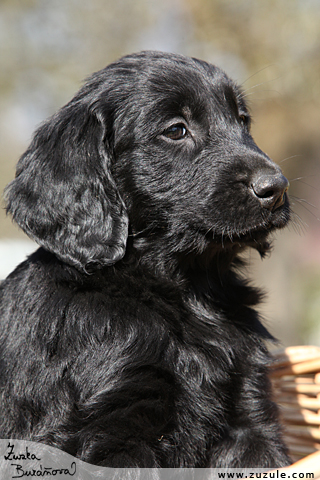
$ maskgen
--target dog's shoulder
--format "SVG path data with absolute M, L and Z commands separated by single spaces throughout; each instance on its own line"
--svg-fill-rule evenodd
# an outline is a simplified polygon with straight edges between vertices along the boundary
M 43 347 L 50 344 L 53 337 L 60 335 L 63 345 L 65 333 L 70 337 L 70 348 L 75 347 L 80 342 L 90 343 L 91 337 L 100 342 L 108 342 L 108 334 L 114 339 L 117 332 L 119 337 L 129 338 L 132 332 L 149 332 L 168 329 L 178 331 L 183 323 L 182 318 L 187 314 L 180 291 L 172 287 L 172 283 L 163 281 L 136 266 L 127 266 L 120 263 L 115 266 L 107 267 L 90 274 L 83 273 L 59 260 L 57 256 L 43 249 L 39 248 L 13 271 L 2 283 L 0 288 L 0 311 L 1 315 L 0 336 L 12 336 L 14 344 L 19 337 L 23 342 L 28 337 Z

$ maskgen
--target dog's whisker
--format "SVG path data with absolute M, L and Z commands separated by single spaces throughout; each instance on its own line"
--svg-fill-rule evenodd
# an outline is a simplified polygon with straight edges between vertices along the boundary
M 319 209 L 319 208 L 310 202 L 305 199 L 296 197 L 296 201 L 298 201 L 300 203 L 304 203 L 317 210 Z
M 320 189 L 302 180 L 305 178 L 314 178 L 314 175 L 307 175 L 309 176 L 299 177 L 298 177 L 289 181 L 292 183 L 294 182 L 298 182 L 311 188 L 317 191 L 318 193 L 320 190 Z
M 306 204 L 315 209 L 318 210 L 319 208 L 310 202 L 303 198 L 297 197 L 293 195 L 290 195 L 290 198 L 294 199 L 297 202 L 302 204 Z
M 254 91 L 253 90 L 265 84 L 263 83 L 262 83 L 254 86 L 245 90 L 241 93 L 240 98 L 244 99 L 251 95 L 256 95 L 256 92 Z M 280 95 L 282 94 L 278 91 L 273 89 L 263 89 L 265 90 L 260 90 L 260 93 L 264 92 L 274 92 Z
M 275 64 L 271 64 L 267 65 L 263 67 L 248 77 L 241 83 L 241 87 L 248 81 L 252 78 L 259 74 L 260 73 L 273 66 Z
M 242 88 L 241 93 L 246 93 L 246 92 L 257 88 L 268 83 L 274 82 L 275 81 L 283 77 L 281 76 L 283 75 L 279 75 L 279 76 L 272 79 L 267 80 L 258 84 L 256 84 L 248 88 L 243 90 Z M 281 93 L 275 90 L 272 91 L 276 91 L 275 92 L 280 94 Z
M 269 82 L 262 82 L 258 84 L 257 84 L 246 89 L 241 92 L 241 96 L 243 99 L 243 94 L 247 94 L 247 92 L 251 92 L 250 91 L 255 89 L 261 86 L 266 84 L 267 83 Z
M 310 214 L 318 221 L 320 221 L 320 220 L 314 212 L 313 212 L 308 208 L 307 208 L 306 204 L 317 210 L 319 210 L 318 208 L 309 202 L 304 199 L 303 199 L 290 195 L 290 199 L 291 198 L 294 200 L 306 210 Z
M 285 162 L 294 158 L 302 157 L 304 155 L 298 154 L 294 155 L 293 155 L 285 158 L 279 162 L 281 164 Z
M 289 229 L 291 225 L 294 229 L 296 233 L 300 234 L 304 234 L 308 230 L 309 226 L 296 212 L 293 212 L 292 215 L 292 220 L 289 225 Z
M 247 93 L 243 93 L 241 96 L 242 99 L 245 99 L 249 97 L 254 95 L 254 92 L 251 92 Z

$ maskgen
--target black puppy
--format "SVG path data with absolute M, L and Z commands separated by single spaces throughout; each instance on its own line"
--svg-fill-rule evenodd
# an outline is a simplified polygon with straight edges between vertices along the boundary
M 250 117 L 240 90 L 220 69 L 200 60 L 156 52 L 146 52 L 125 57 L 92 76 L 71 101 L 40 127 L 18 165 L 16 177 L 6 190 L 7 209 L 21 228 L 42 246 L 4 281 L 1 288 L 1 437 L 27 439 L 53 445 L 87 462 L 112 467 L 280 467 L 289 463 L 279 426 L 277 409 L 271 399 L 267 373 L 268 355 L 263 341 L 269 337 L 253 308 L 261 295 L 240 276 L 239 253 L 251 246 L 263 255 L 268 249 L 267 235 L 289 222 L 289 208 L 286 190 L 289 184 L 277 166 L 257 147 L 250 135 Z

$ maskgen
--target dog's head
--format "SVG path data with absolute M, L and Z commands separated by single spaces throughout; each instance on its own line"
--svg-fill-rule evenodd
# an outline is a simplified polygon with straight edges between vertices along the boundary
M 164 239 L 171 251 L 179 254 L 192 251 L 203 252 L 205 248 L 227 249 L 237 244 L 254 246 L 262 252 L 266 247 L 266 238 L 270 231 L 284 226 L 289 218 L 289 207 L 286 192 L 288 183 L 278 167 L 255 144 L 250 134 L 250 116 L 241 93 L 234 83 L 218 68 L 203 61 L 157 52 L 145 52 L 123 58 L 92 76 L 72 100 L 38 129 L 29 148 L 19 161 L 16 178 L 6 189 L 7 209 L 21 228 L 41 245 L 64 261 L 85 271 L 117 262 L 125 253 L 129 228 L 137 246 Z

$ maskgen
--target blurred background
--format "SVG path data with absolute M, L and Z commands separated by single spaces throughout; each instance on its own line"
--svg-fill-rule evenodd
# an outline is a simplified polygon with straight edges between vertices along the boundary
M 28 145 L 35 127 L 69 100 L 79 88 L 86 77 L 122 55 L 145 49 L 164 50 L 198 57 L 218 65 L 242 86 L 254 117 L 253 136 L 260 147 L 279 164 L 290 181 L 290 196 L 294 213 L 291 225 L 276 235 L 272 257 L 261 261 L 253 251 L 248 253 L 248 275 L 268 293 L 261 311 L 271 332 L 285 345 L 304 344 L 320 344 L 320 175 L 320 0 L 67 0 L 0 0 L 0 191 L 14 176 L 15 164 Z M 6 216 L 2 199 L 0 215 L 0 279 L 37 247 Z

